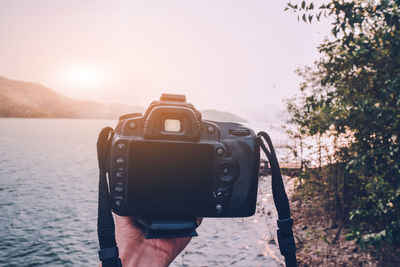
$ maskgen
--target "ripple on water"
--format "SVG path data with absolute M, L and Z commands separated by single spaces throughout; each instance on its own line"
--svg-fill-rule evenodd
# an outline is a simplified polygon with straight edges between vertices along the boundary
M 0 128 L 7 130 L 0 132 L 0 148 L 7 153 L 0 153 L 0 266 L 94 266 L 98 264 L 97 252 L 98 248 L 96 227 L 97 201 L 97 167 L 95 145 L 98 132 L 104 125 L 114 125 L 115 122 L 95 120 L 0 119 Z M 261 209 L 274 210 L 269 189 L 270 179 L 264 178 L 260 187 L 260 202 L 255 216 L 251 218 L 204 219 L 198 230 L 199 237 L 193 238 L 190 244 L 176 259 L 170 266 L 279 266 L 272 256 L 265 253 L 268 233 L 275 231 L 275 216 L 265 216 Z M 271 246 L 272 253 L 279 255 L 276 246 Z M 261 201 L 263 196 L 267 201 Z

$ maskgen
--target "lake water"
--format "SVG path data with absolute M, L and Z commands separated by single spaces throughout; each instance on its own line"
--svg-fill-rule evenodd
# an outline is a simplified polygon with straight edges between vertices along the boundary
M 116 121 L 53 119 L 0 119 L 0 266 L 98 266 L 98 245 L 96 228 L 98 172 L 95 146 L 97 135 L 101 128 L 108 125 L 114 127 Z M 271 196 L 269 177 L 261 177 L 257 209 L 257 215 L 247 218 L 205 219 L 198 230 L 199 236 L 194 238 L 188 246 L 176 259 L 171 266 L 281 266 L 282 258 L 274 241 L 276 228 L 276 215 Z

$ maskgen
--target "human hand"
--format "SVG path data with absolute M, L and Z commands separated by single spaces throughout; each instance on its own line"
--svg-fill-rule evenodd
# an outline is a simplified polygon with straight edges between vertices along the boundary
M 168 266 L 187 245 L 190 241 L 191 237 L 160 239 L 145 239 L 145 238 L 142 232 L 135 224 L 135 219 L 131 217 L 126 217 L 115 215 L 116 231 L 115 230 L 117 244 L 123 267 L 138 267 L 142 266 L 149 267 L 147 266 L 161 267 Z M 198 224 L 201 224 L 202 219 L 198 219 Z

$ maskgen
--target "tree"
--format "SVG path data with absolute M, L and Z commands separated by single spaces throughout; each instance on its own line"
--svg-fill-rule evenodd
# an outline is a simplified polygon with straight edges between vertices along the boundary
M 321 57 L 312 68 L 307 68 L 300 73 L 304 81 L 301 88 L 303 92 L 302 102 L 298 103 L 290 102 L 288 107 L 292 117 L 291 123 L 300 124 L 304 132 L 311 136 L 332 133 L 337 137 L 345 135 L 349 142 L 343 147 L 334 151 L 337 161 L 344 165 L 345 186 L 349 186 L 353 190 L 348 214 L 353 230 L 349 238 L 358 238 L 360 244 L 372 243 L 379 246 L 383 243 L 400 244 L 400 36 L 400 0 L 351 1 L 334 0 L 315 8 L 315 3 L 303 1 L 299 4 L 289 3 L 287 9 L 292 10 L 306 23 L 311 23 L 314 17 L 319 21 L 323 15 L 333 19 L 331 37 L 319 46 Z M 327 177 L 332 180 L 338 177 Z

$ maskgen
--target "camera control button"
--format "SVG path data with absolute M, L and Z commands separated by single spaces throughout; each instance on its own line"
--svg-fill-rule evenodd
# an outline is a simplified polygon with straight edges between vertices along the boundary
M 123 187 L 119 185 L 118 184 L 115 188 L 115 191 L 119 193 L 123 192 Z
M 124 164 L 125 163 L 125 159 L 122 157 L 117 157 L 115 160 L 116 163 L 119 164 Z
M 118 143 L 116 146 L 117 150 L 122 151 L 125 149 L 125 144 L 123 143 Z
M 217 213 L 222 213 L 223 209 L 223 208 L 222 204 L 218 203 L 218 205 L 217 203 L 215 208 Z
M 230 129 L 229 132 L 230 134 L 235 136 L 242 137 L 250 135 L 250 131 L 247 129 Z
M 225 149 L 222 147 L 218 147 L 216 150 L 216 154 L 219 156 L 223 156 L 225 152 Z
M 113 199 L 114 199 L 114 203 L 116 207 L 121 207 L 123 202 L 123 196 L 114 196 Z
M 134 129 L 136 128 L 136 123 L 134 121 L 130 121 L 132 122 L 129 122 L 129 128 Z
M 226 187 L 220 187 L 216 189 L 215 195 L 216 197 L 220 197 L 229 195 L 229 189 Z
M 116 172 L 116 177 L 121 178 L 125 177 L 124 176 L 124 172 L 120 171 L 118 172 Z
M 235 173 L 234 166 L 231 162 L 227 161 L 225 161 L 220 164 L 217 169 L 217 176 L 219 180 L 225 183 L 231 183 L 235 178 Z
M 122 201 L 120 200 L 115 200 L 114 204 L 116 205 L 114 206 L 121 207 L 122 205 Z
M 210 134 L 213 134 L 215 131 L 215 127 L 211 125 L 210 124 L 207 128 L 207 132 Z

